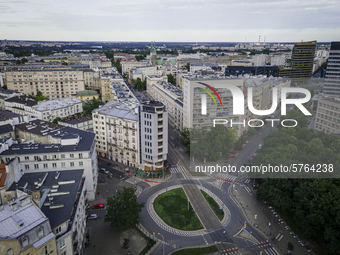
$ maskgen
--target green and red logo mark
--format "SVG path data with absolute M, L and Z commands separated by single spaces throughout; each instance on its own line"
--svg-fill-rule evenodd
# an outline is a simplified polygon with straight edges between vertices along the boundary
M 218 98 L 221 105 L 222 107 L 223 105 L 221 99 L 219 95 L 215 89 L 211 86 L 207 84 L 200 82 L 198 82 L 198 83 L 203 85 L 210 89 L 217 97 Z M 199 89 L 207 93 L 213 100 L 216 106 L 217 106 L 216 100 L 215 99 L 211 93 L 207 90 L 203 88 L 199 87 L 196 87 Z

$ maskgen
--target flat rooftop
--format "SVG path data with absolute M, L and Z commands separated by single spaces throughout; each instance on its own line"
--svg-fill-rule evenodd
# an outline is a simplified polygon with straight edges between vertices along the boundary
M 72 106 L 76 104 L 78 104 L 82 103 L 80 99 L 71 97 L 67 97 L 69 98 L 66 98 L 51 100 L 40 102 L 38 102 L 38 104 L 34 106 L 34 110 L 39 111 L 46 111 L 51 110 L 60 109 Z
M 103 106 L 97 109 L 93 110 L 93 113 L 104 114 L 110 116 L 122 118 L 131 120 L 138 121 L 138 102 L 123 101 L 119 102 L 115 101 L 110 101 Z

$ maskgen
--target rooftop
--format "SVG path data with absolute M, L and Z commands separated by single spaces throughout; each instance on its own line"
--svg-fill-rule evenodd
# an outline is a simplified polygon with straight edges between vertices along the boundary
M 92 115 L 91 117 L 87 116 L 70 116 L 72 117 L 66 117 L 61 119 L 63 120 L 59 120 L 58 123 L 61 122 L 73 125 L 76 124 L 81 123 L 79 122 L 84 122 L 91 121 L 92 119 Z
M 65 108 L 71 106 L 75 104 L 80 104 L 82 103 L 80 99 L 71 97 L 73 98 L 66 98 L 51 100 L 40 102 L 38 102 L 38 105 L 34 106 L 34 110 L 39 111 L 44 111 L 58 109 Z
M 88 96 L 93 95 L 97 95 L 99 94 L 95 91 L 91 90 L 87 90 L 83 91 L 79 91 L 74 95 L 79 96 Z
M 4 124 L 6 125 L 1 125 L 0 128 L 0 134 L 5 134 L 13 131 L 13 128 L 11 124 Z
M 5 99 L 5 102 L 8 102 L 21 104 L 29 106 L 32 106 L 37 105 L 38 102 L 37 102 L 30 98 L 24 95 L 25 96 L 18 96 L 12 97 L 8 99 Z
M 82 174 L 83 176 L 83 170 L 67 170 L 58 172 L 54 171 L 35 173 L 25 173 L 18 182 L 12 184 L 8 191 L 15 191 L 17 187 L 25 187 L 26 190 L 35 191 L 39 190 L 43 193 L 47 192 L 47 196 L 42 194 L 41 210 L 49 220 L 52 229 L 69 220 L 71 216 L 77 197 L 77 194 L 80 190 L 81 186 L 83 183 Z M 36 184 L 42 181 L 40 185 Z
M 16 130 L 25 131 L 29 131 L 29 133 L 31 133 L 43 136 L 60 129 L 61 128 L 63 128 L 63 126 L 50 122 L 48 122 L 40 120 L 35 120 L 27 123 L 23 123 L 15 126 Z
M 162 81 L 157 81 L 156 84 L 165 91 L 165 93 L 170 94 L 174 99 L 178 99 L 183 102 L 183 91 L 177 87 L 172 84 L 168 82 Z
M 99 108 L 94 110 L 93 113 L 103 114 L 105 115 L 128 119 L 135 121 L 138 121 L 138 112 L 137 108 L 138 104 L 133 102 L 127 101 L 118 102 L 116 101 L 110 101 L 103 106 Z
M 11 206 L 8 203 L 4 205 L 3 211 L 0 211 L 0 226 L 1 224 L 0 233 L 0 239 L 12 239 L 16 238 L 20 236 L 44 222 L 48 220 L 46 216 L 42 212 L 29 198 L 25 197 L 21 197 L 10 202 L 14 204 Z M 28 201 L 24 201 L 28 204 L 21 202 L 25 199 L 29 199 Z M 17 209 L 13 211 L 11 207 L 17 207 Z
M 20 117 L 21 115 L 14 113 L 8 110 L 4 110 L 0 109 L 0 122 L 2 121 L 6 121 L 6 120 L 15 118 L 16 117 Z
M 3 151 L 0 155 L 14 155 L 31 154 L 54 153 L 72 152 L 85 151 L 90 151 L 95 138 L 95 134 L 93 133 L 70 127 L 64 127 L 58 130 L 47 131 L 47 135 L 48 134 L 61 143 L 47 144 L 14 144 L 7 150 Z M 65 145 L 66 142 L 70 145 Z M 69 140 L 72 139 L 72 141 Z

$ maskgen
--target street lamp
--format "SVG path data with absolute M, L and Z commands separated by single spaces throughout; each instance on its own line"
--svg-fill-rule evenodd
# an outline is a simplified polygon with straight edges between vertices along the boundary
M 163 255 L 164 255 L 164 236 L 162 234 L 158 233 L 161 237 L 162 235 L 163 241 Z

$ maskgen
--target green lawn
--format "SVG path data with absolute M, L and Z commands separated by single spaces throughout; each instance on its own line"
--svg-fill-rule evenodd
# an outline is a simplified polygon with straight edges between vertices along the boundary
M 193 176 L 205 176 L 205 173 L 201 172 L 190 171 L 190 174 Z
M 216 252 L 219 250 L 215 247 L 217 246 L 209 246 L 211 247 L 200 248 L 196 248 L 181 250 L 178 251 L 173 253 L 173 255 L 202 255 L 211 253 Z
M 220 209 L 220 208 L 216 201 L 205 192 L 202 189 L 201 191 L 202 195 L 203 195 L 212 209 L 215 213 L 219 220 L 222 221 L 224 216 L 224 213 L 222 209 Z
M 311 87 L 306 89 L 310 90 L 319 90 L 324 88 L 322 87 Z
M 168 195 L 166 197 L 166 192 L 160 195 L 155 199 L 154 204 L 154 208 L 156 212 L 161 218 L 165 223 L 172 227 L 177 229 L 190 231 L 193 230 L 204 229 L 199 219 L 195 215 L 195 214 L 190 202 L 188 211 L 188 200 L 182 187 L 177 189 L 171 190 L 167 192 Z

